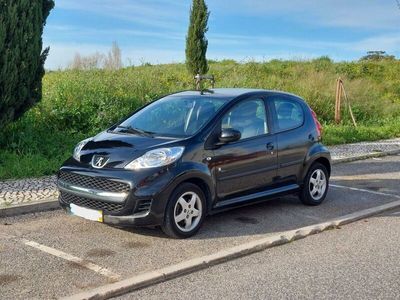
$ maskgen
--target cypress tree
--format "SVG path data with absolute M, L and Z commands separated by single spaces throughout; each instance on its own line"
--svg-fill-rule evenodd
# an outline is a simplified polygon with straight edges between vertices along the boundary
M 206 55 L 208 44 L 205 34 L 208 30 L 208 21 L 209 15 L 208 8 L 204 0 L 193 0 L 190 13 L 190 22 L 186 39 L 186 64 L 187 68 L 191 75 L 201 74 L 202 76 L 208 72 L 208 65 Z
M 46 20 L 51 10 L 54 6 L 54 0 L 0 0 L 0 130 L 8 123 L 15 120 L 40 100 L 42 95 L 42 78 L 45 72 L 44 65 L 46 59 L 49 52 L 49 48 L 42 50 L 42 35 Z

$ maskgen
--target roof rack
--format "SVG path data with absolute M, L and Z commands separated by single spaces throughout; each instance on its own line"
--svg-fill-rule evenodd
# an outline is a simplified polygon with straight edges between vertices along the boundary
M 210 80 L 212 88 L 213 90 L 215 86 L 215 79 L 214 75 L 203 75 L 197 74 L 194 78 L 196 81 L 196 90 L 201 92 L 202 94 L 203 92 L 204 91 L 211 92 L 210 90 L 202 89 L 202 81 L 206 80 Z

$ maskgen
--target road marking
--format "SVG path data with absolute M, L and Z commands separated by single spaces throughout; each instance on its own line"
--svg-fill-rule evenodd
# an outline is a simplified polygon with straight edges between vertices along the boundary
M 383 174 L 381 173 L 364 174 L 360 175 L 340 175 L 332 176 L 331 179 L 333 181 L 345 181 L 362 180 L 366 180 L 364 181 L 370 180 L 381 179 L 379 180 L 387 179 L 391 179 L 398 178 L 399 173 L 398 171 L 396 172 L 388 172 Z
M 353 187 L 338 185 L 333 184 L 329 184 L 330 187 L 345 189 L 347 189 L 362 192 L 370 193 L 372 194 L 385 196 L 399 198 L 400 200 L 400 196 L 393 194 L 380 192 L 368 190 L 366 189 L 362 189 Z
M 114 281 L 120 280 L 121 276 L 107 269 L 97 265 L 91 262 L 84 260 L 80 258 L 61 251 L 38 243 L 30 240 L 22 239 L 22 242 L 26 245 L 34 248 L 44 252 L 51 255 L 61 258 L 68 261 L 72 262 L 106 277 Z

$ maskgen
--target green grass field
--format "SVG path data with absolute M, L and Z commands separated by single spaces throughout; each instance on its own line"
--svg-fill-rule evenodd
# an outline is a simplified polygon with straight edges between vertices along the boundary
M 66 71 L 50 72 L 44 77 L 43 98 L 41 102 L 21 119 L 0 131 L 0 180 L 15 178 L 32 177 L 53 174 L 65 159 L 70 155 L 75 144 L 85 137 L 91 136 L 114 123 L 145 103 L 163 95 L 177 91 L 193 88 L 193 82 L 187 73 L 184 64 L 158 65 L 152 66 L 147 64 L 139 67 L 127 68 L 117 71 L 94 70 L 90 71 Z M 375 62 L 355 62 L 333 63 L 329 58 L 324 57 L 311 61 L 281 61 L 275 60 L 263 63 L 251 62 L 240 64 L 230 60 L 210 63 L 210 73 L 217 77 L 217 87 L 244 87 L 282 90 L 297 94 L 305 99 L 316 112 L 324 128 L 324 141 L 328 145 L 386 138 L 400 136 L 400 66 L 400 61 L 394 60 Z M 359 126 L 355 129 L 351 124 L 348 112 L 344 108 L 342 124 L 337 125 L 333 124 L 336 80 L 339 76 L 343 79 Z

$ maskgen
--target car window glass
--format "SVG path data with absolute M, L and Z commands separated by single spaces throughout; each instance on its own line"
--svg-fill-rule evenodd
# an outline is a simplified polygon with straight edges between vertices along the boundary
M 156 101 L 139 111 L 120 124 L 120 126 L 128 126 L 159 135 L 172 136 L 180 136 L 184 137 L 193 135 L 209 121 L 217 112 L 225 102 L 224 100 L 211 98 L 207 98 L 199 96 L 169 96 Z
M 244 139 L 268 133 L 267 121 L 265 108 L 264 101 L 260 99 L 256 99 L 254 100 L 247 100 L 240 103 L 233 108 L 223 117 L 222 122 L 222 128 L 231 128 L 237 130 L 241 132 L 241 139 Z
M 273 100 L 277 117 L 278 127 L 279 130 L 285 130 L 298 127 L 302 125 L 304 120 L 304 115 L 303 110 L 300 104 L 295 101 L 288 99 L 275 99 Z

